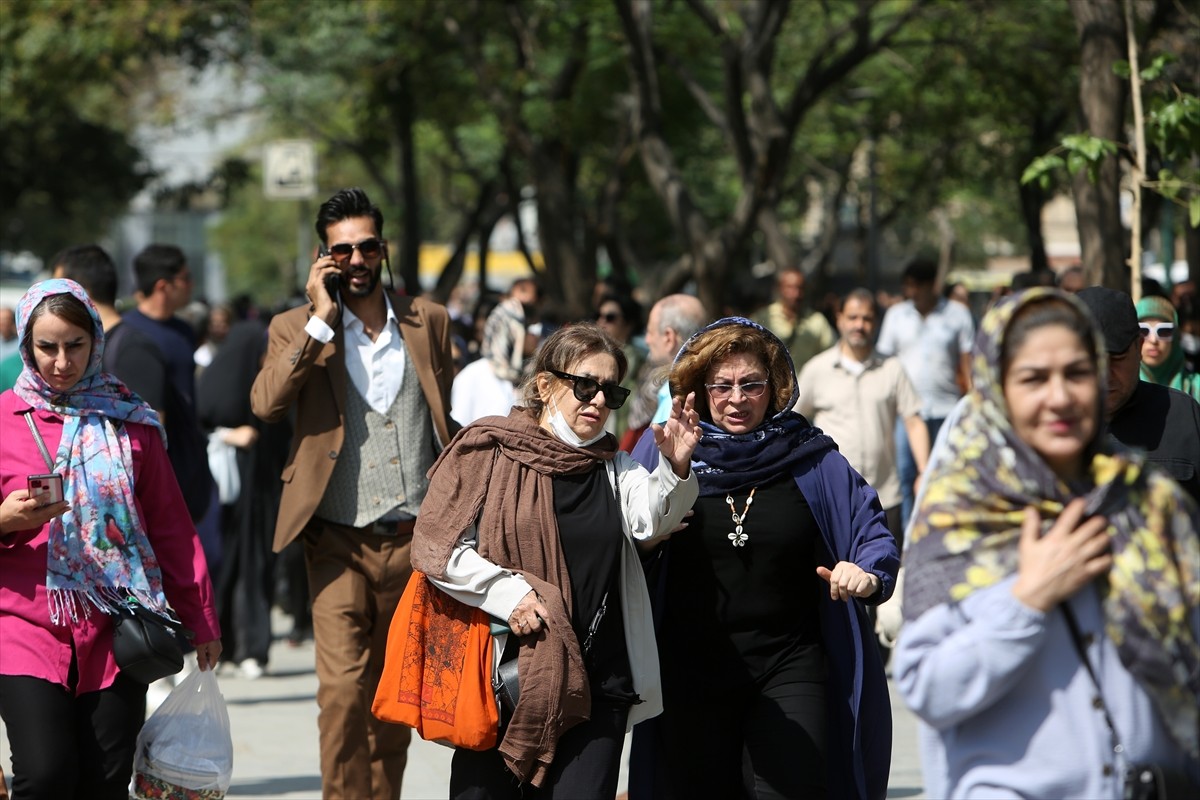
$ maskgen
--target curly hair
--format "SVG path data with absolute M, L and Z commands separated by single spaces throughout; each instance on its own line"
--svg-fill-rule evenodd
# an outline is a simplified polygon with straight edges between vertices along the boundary
M 695 406 L 702 419 L 710 422 L 712 417 L 704 384 L 711 370 L 733 355 L 744 353 L 756 357 L 763 365 L 766 371 L 771 400 L 767 413 L 769 417 L 788 407 L 793 395 L 794 372 L 786 349 L 778 339 L 755 327 L 733 323 L 714 328 L 700 334 L 688 344 L 685 352 L 681 353 L 671 372 L 670 378 L 671 394 L 682 401 L 689 392 L 695 392 Z
M 618 370 L 617 383 L 621 382 L 625 377 L 628 367 L 627 359 L 620 345 L 600 327 L 591 323 L 583 323 L 561 328 L 544 341 L 538 351 L 529 374 L 520 388 L 519 394 L 523 406 L 540 418 L 546 406 L 538 392 L 537 377 L 552 370 L 569 373 L 578 362 L 594 354 L 608 354 L 614 358 Z

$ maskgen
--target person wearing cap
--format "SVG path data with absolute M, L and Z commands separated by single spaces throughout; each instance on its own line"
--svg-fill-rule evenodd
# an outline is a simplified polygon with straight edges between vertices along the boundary
M 1179 321 L 1176 309 L 1166 297 L 1148 296 L 1142 298 L 1136 305 L 1138 321 L 1142 337 L 1141 351 L 1142 363 L 1141 375 L 1143 380 L 1177 389 L 1200 401 L 1200 376 L 1187 368 L 1183 348 L 1175 346 L 1175 338 L 1179 329 Z
M 1105 409 L 1109 434 L 1123 445 L 1145 451 L 1147 461 L 1165 470 L 1194 498 L 1200 503 L 1200 404 L 1183 392 L 1141 379 L 1143 338 L 1134 304 L 1128 294 L 1095 285 L 1076 294 L 1087 306 L 1100 327 L 1108 354 L 1108 376 Z

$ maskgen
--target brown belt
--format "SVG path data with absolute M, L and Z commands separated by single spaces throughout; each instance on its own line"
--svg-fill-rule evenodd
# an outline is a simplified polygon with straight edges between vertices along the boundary
M 416 518 L 389 522 L 377 521 L 361 527 L 354 527 L 322 519 L 325 524 L 345 530 L 360 535 L 391 537 L 411 537 L 415 527 Z

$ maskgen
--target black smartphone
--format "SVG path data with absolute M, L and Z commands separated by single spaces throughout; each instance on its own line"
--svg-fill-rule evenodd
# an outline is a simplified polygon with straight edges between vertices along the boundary
M 335 302 L 340 303 L 339 291 L 340 289 L 340 272 L 327 276 L 324 280 L 325 288 Z M 323 243 L 319 246 L 319 257 L 326 257 L 330 255 L 328 247 Z
M 60 474 L 28 475 L 27 482 L 29 496 L 39 500 L 39 505 L 44 506 L 60 502 L 64 499 L 63 488 L 63 478 Z

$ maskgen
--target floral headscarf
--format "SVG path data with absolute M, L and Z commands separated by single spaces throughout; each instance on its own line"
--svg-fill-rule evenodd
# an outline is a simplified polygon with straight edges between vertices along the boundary
M 132 451 L 129 436 L 122 422 L 149 424 L 163 430 L 156 412 L 114 376 L 101 371 L 105 334 L 97 311 L 83 288 L 72 280 L 53 279 L 34 284 L 19 301 L 16 314 L 24 367 L 13 390 L 17 396 L 35 409 L 63 416 L 64 424 L 59 443 L 46 442 L 53 455 L 54 470 L 64 476 L 64 497 L 71 503 L 68 511 L 50 521 L 46 586 L 52 622 L 59 624 L 65 613 L 73 622 L 90 613 L 90 604 L 110 613 L 130 594 L 147 607 L 169 616 L 159 567 L 134 504 Z M 44 299 L 67 293 L 82 301 L 93 321 L 93 346 L 85 373 L 74 386 L 63 392 L 54 391 L 40 374 L 26 347 L 32 313 Z
M 1146 381 L 1166 386 L 1184 392 L 1200 403 L 1200 375 L 1190 372 L 1185 361 L 1186 355 L 1178 340 L 1170 342 L 1170 351 L 1165 361 L 1156 367 L 1151 366 L 1143 361 L 1141 368 L 1141 378 Z M 1136 309 L 1139 322 L 1155 319 L 1171 322 L 1175 326 L 1175 330 L 1180 331 L 1177 311 L 1167 298 L 1152 296 L 1145 296 L 1137 303 Z
M 1166 474 L 1145 468 L 1141 456 L 1110 448 L 1103 433 L 1102 412 L 1106 367 L 1103 344 L 1086 308 L 1073 295 L 1038 287 L 1002 301 L 982 321 L 972 359 L 973 385 L 966 407 L 946 439 L 947 454 L 926 478 L 927 488 L 911 524 L 905 558 L 904 616 L 911 621 L 935 605 L 956 602 L 1015 573 L 1024 509 L 1030 505 L 1039 511 L 1046 532 L 1074 495 L 1084 494 L 1088 514 L 1102 514 L 1108 519 L 1113 563 L 1109 573 L 1096 581 L 1106 621 L 1106 634 L 1115 644 L 1123 664 L 1152 697 L 1173 736 L 1194 759 L 1200 752 L 1197 723 L 1200 716 L 1200 647 L 1188 618 L 1200 602 L 1200 511 Z M 1015 315 L 1028 304 L 1056 298 L 1077 310 L 1090 324 L 1100 383 L 1096 410 L 1097 430 L 1089 455 L 1086 486 L 1072 491 L 1013 429 L 1003 391 L 1001 360 L 1004 338 Z

